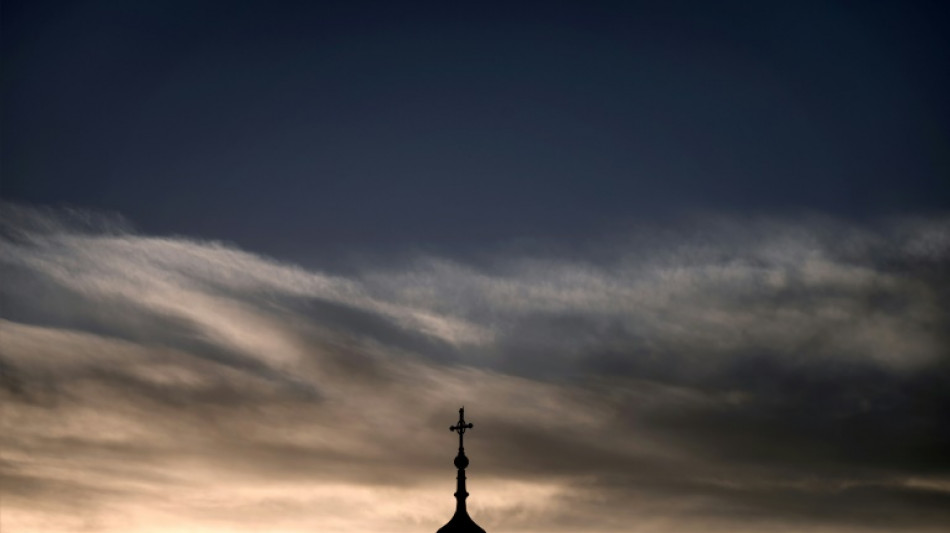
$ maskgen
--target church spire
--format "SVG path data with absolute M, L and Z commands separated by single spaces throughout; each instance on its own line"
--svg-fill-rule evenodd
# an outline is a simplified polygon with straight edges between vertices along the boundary
M 457 481 L 457 488 L 455 493 L 456 503 L 456 511 L 452 518 L 446 525 L 439 529 L 437 533 L 451 533 L 455 532 L 476 533 L 485 533 L 467 514 L 466 502 L 467 498 L 465 468 L 469 465 L 469 461 L 464 452 L 463 440 L 466 430 L 473 428 L 473 424 L 464 422 L 464 406 L 459 411 L 459 420 L 457 424 L 450 427 L 451 431 L 459 433 L 459 449 L 454 464 L 458 470 Z

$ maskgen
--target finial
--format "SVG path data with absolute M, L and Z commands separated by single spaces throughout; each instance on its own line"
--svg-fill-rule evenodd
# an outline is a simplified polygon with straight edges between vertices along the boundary
M 471 429 L 474 425 L 466 422 L 464 418 L 464 407 L 460 407 L 459 412 L 459 419 L 456 425 L 451 426 L 450 430 L 459 433 L 459 449 L 454 464 L 458 470 L 456 491 L 454 495 L 456 499 L 456 511 L 449 523 L 442 527 L 437 533 L 456 533 L 460 532 L 471 533 L 484 533 L 484 530 L 474 523 L 467 513 L 466 504 L 466 499 L 469 495 L 466 489 L 466 478 L 465 469 L 469 465 L 469 461 L 464 452 L 463 445 L 463 436 L 467 429 Z

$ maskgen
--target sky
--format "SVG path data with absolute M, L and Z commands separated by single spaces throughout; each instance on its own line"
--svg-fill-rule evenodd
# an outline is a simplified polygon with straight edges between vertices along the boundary
M 456 436 L 446 430 L 466 407 L 469 513 L 487 532 L 689 533 L 942 531 L 950 520 L 950 101 L 950 11 L 942 2 L 273 2 L 4 0 L 0 7 L 0 461 L 0 528 L 5 532 L 410 532 L 438 530 L 454 511 Z

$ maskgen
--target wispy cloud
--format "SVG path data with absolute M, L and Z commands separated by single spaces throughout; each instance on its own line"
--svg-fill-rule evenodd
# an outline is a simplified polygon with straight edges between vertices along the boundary
M 936 530 L 949 520 L 950 366 L 950 218 L 901 218 L 860 225 L 817 217 L 744 219 L 704 216 L 675 227 L 648 228 L 568 253 L 485 250 L 478 259 L 429 255 L 366 262 L 344 275 L 310 270 L 218 243 L 138 234 L 119 218 L 6 205 L 2 209 L 2 423 L 4 531 L 235 531 L 412 531 L 437 529 L 452 513 L 454 442 L 446 429 L 457 406 L 465 403 L 477 425 L 471 436 L 471 513 L 486 529 L 514 531 L 803 531 Z

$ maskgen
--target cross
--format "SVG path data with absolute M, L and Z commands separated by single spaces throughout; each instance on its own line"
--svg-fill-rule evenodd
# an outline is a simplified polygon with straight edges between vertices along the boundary
M 464 418 L 464 407 L 459 409 L 459 420 L 457 425 L 451 426 L 449 429 L 459 434 L 460 444 L 459 446 L 460 450 L 463 448 L 463 435 L 467 429 L 473 428 L 473 424 L 469 423 L 466 424 Z

